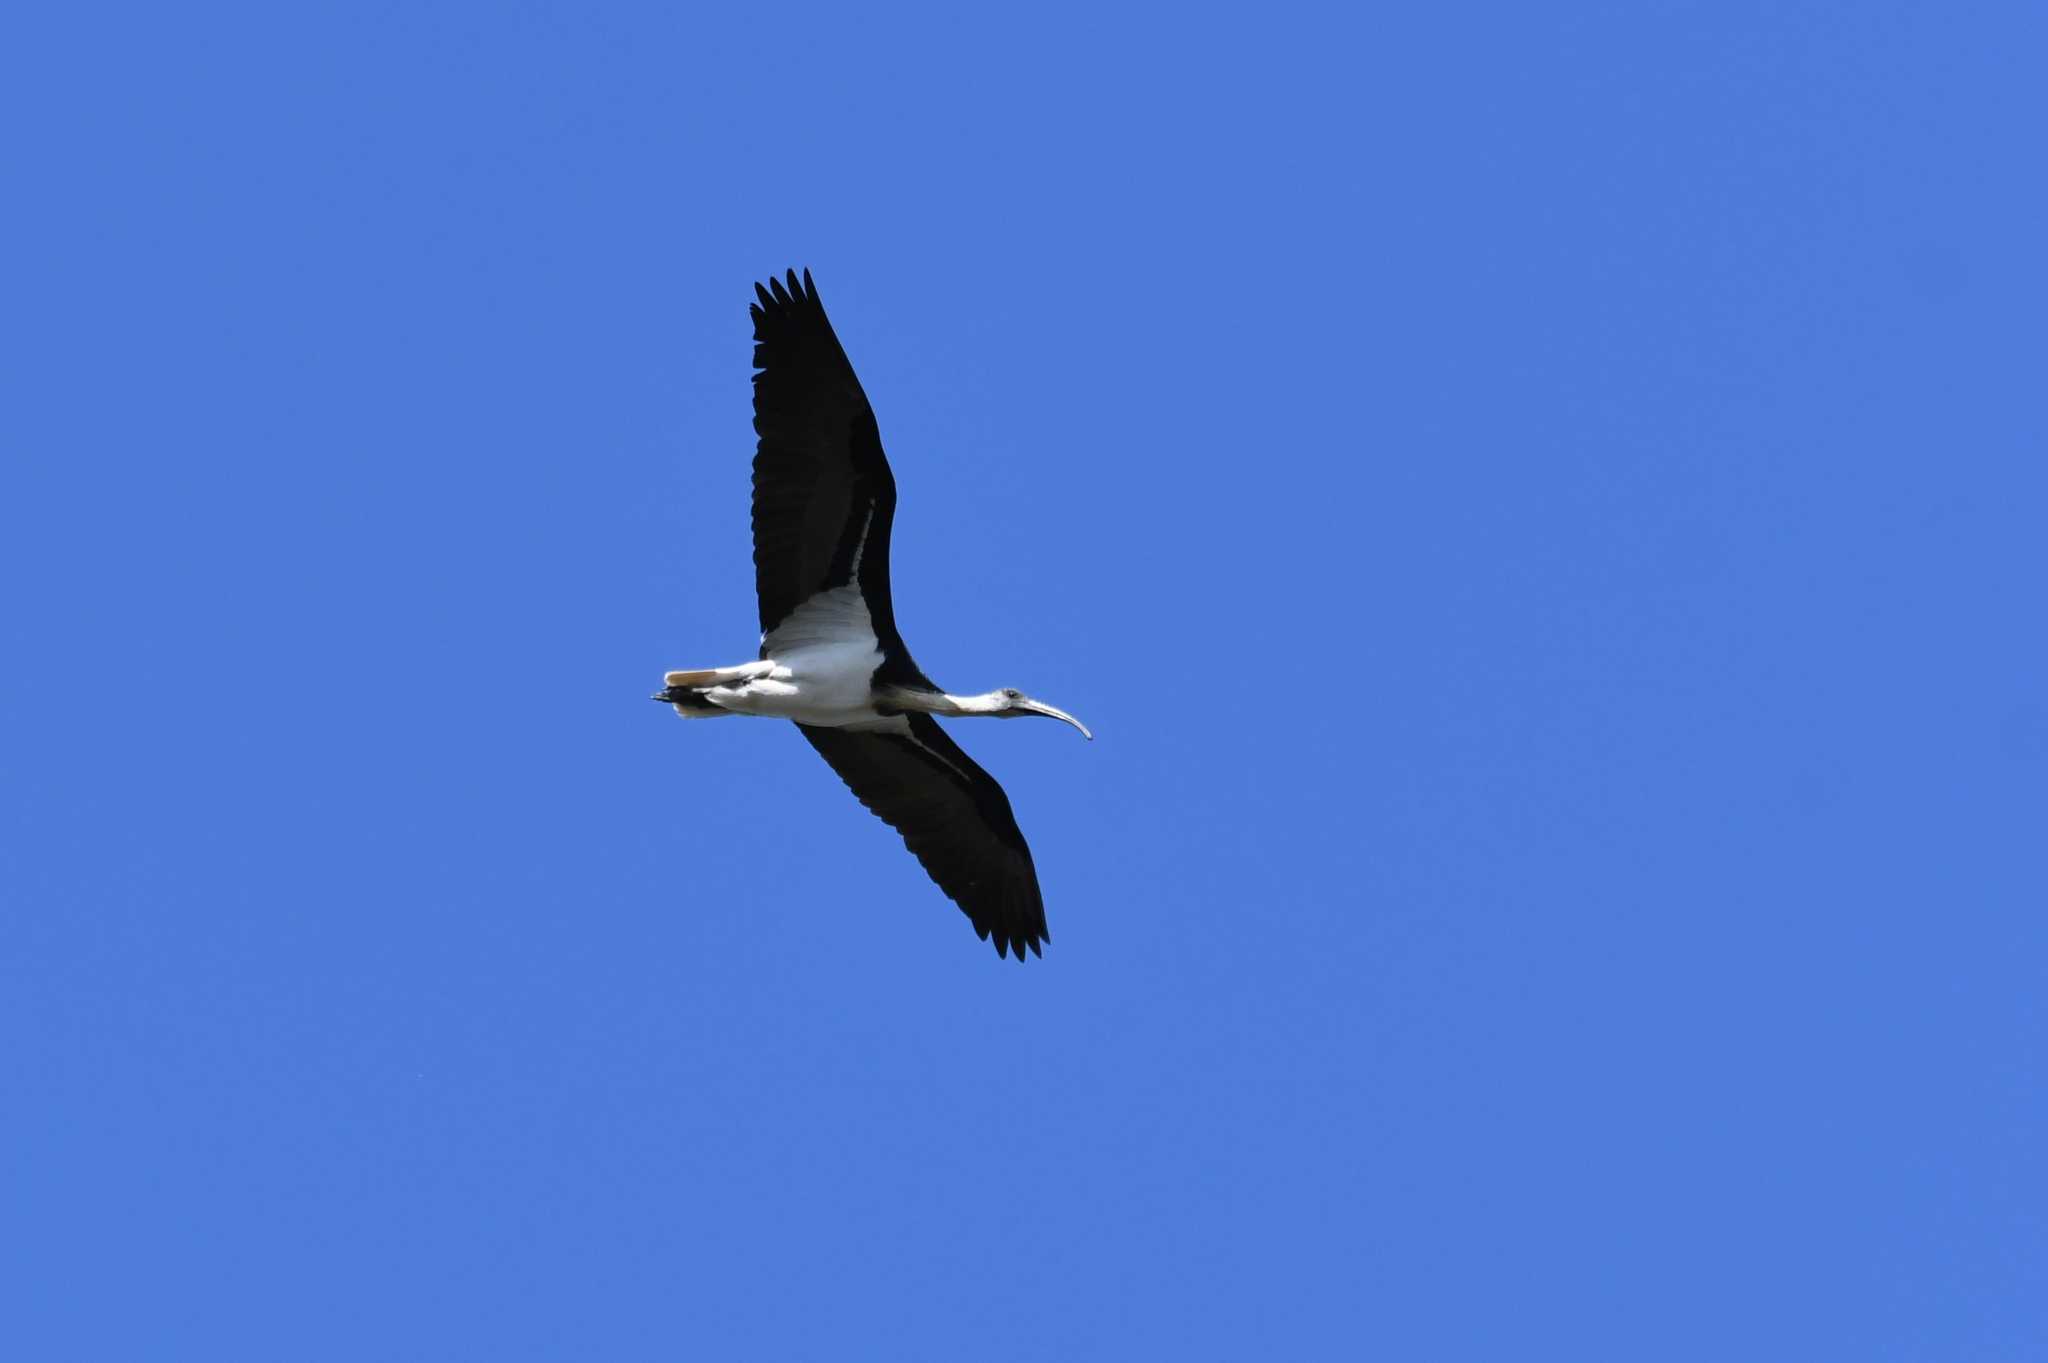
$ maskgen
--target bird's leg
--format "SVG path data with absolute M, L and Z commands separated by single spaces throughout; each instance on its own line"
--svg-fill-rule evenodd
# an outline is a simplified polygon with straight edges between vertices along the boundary
M 671 671 L 665 674 L 665 689 L 654 694 L 652 699 L 671 704 L 678 714 L 686 718 L 718 717 L 730 712 L 707 698 L 703 692 L 732 683 L 746 683 L 771 673 L 776 665 L 766 659 L 725 668 Z
M 665 685 L 671 688 L 682 687 L 698 688 L 741 682 L 765 676 L 774 671 L 775 663 L 765 659 L 722 668 L 671 671 L 665 674 Z

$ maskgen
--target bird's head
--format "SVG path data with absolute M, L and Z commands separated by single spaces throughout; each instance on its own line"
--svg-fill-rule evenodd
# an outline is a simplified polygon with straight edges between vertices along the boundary
M 1084 724 L 1072 715 L 1051 705 L 1036 700 L 1013 688 L 1004 688 L 990 694 L 995 703 L 990 712 L 1001 719 L 1037 715 L 1056 719 L 1071 725 L 1092 741 L 1092 734 Z

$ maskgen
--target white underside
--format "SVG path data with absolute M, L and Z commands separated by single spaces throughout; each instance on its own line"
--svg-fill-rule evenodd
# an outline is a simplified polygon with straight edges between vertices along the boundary
M 822 728 L 892 723 L 873 709 L 872 678 L 883 659 L 867 607 L 856 585 L 851 583 L 816 595 L 795 610 L 762 640 L 762 661 L 712 671 L 721 683 L 699 688 L 698 695 L 731 713 L 788 719 Z M 676 711 L 689 717 L 704 717 L 679 706 Z

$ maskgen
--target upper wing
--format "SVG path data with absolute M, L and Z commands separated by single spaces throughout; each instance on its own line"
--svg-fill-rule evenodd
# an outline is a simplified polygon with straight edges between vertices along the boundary
M 764 637 L 809 597 L 858 577 L 879 639 L 901 651 L 889 598 L 888 560 L 896 491 L 869 402 L 828 320 L 807 270 L 800 283 L 795 272 L 756 288 L 759 302 L 750 308 L 755 330 L 755 426 L 759 439 L 753 467 L 753 526 L 760 622 Z
M 993 938 L 1000 956 L 1013 950 L 1020 961 L 1050 939 L 1032 857 L 1001 786 L 959 748 L 929 714 L 911 713 L 890 721 L 887 727 L 855 729 L 797 726 L 867 808 L 897 830 L 935 883 L 967 914 L 980 938 Z

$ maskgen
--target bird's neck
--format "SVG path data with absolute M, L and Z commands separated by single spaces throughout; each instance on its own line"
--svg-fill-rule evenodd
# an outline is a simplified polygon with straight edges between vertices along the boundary
M 898 709 L 953 716 L 991 715 L 1001 713 L 1007 702 L 1001 691 L 967 695 L 956 695 L 939 691 L 910 688 L 893 688 L 886 698 L 889 704 Z

